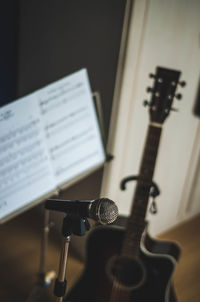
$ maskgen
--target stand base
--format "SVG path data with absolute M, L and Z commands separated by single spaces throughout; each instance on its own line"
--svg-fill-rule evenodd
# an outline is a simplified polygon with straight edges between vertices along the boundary
M 26 302 L 55 302 L 55 296 L 53 295 L 53 291 L 52 282 L 55 278 L 56 274 L 55 271 L 50 271 L 46 273 L 44 278 L 41 278 L 44 280 L 39 280 L 39 281 L 35 286 L 31 292 Z

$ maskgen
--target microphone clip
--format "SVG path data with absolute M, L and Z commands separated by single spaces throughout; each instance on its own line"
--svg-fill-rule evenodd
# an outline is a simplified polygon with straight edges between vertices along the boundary
M 63 220 L 62 231 L 62 235 L 65 237 L 71 236 L 73 234 L 78 236 L 82 236 L 85 235 L 86 231 L 87 231 L 90 229 L 90 225 L 87 218 L 80 217 L 79 215 L 75 214 L 69 214 L 65 216 Z

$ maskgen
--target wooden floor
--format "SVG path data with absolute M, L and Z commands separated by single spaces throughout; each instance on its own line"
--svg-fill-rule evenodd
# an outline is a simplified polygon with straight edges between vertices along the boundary
M 40 215 L 37 209 L 33 209 L 21 215 L 0 227 L 0 236 L 1 240 L 0 249 L 0 301 L 5 302 L 41 302 L 52 302 L 56 300 L 52 293 L 54 287 L 42 288 L 36 285 L 39 260 L 40 243 L 42 220 Z M 200 215 L 190 221 L 173 229 L 161 236 L 162 239 L 166 239 L 178 241 L 182 250 L 182 254 L 176 270 L 174 278 L 175 286 L 179 302 L 200 302 Z M 59 263 L 61 242 L 60 236 L 52 232 L 50 236 L 47 258 L 47 271 L 54 270 L 57 272 Z M 67 272 L 68 290 L 78 277 L 83 267 L 82 263 L 71 255 L 68 261 L 67 268 Z
M 160 237 L 166 239 L 172 240 L 178 242 L 181 248 L 181 254 L 180 259 L 175 272 L 174 279 L 175 286 L 177 295 L 180 302 L 200 302 L 200 214 L 191 220 L 167 232 Z

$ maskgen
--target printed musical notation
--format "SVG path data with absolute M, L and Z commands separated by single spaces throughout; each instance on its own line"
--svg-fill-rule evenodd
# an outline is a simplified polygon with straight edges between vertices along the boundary
M 0 113 L 0 122 L 6 120 L 8 120 L 13 117 L 13 113 L 12 110 L 7 110 L 5 111 Z
M 82 107 L 77 110 L 73 110 L 73 111 L 67 114 L 65 114 L 57 119 L 53 121 L 51 121 L 46 125 L 44 129 L 45 129 L 46 137 L 48 138 L 51 136 L 57 135 L 57 134 L 67 130 L 68 132 L 70 127 L 77 127 L 77 124 L 83 122 L 83 120 L 90 118 L 89 111 L 88 113 L 88 109 L 85 105 L 85 107 Z
M 53 111 L 58 108 L 67 105 L 71 105 L 68 103 L 71 103 L 77 99 L 75 98 L 79 98 L 83 96 L 85 92 L 85 89 L 83 83 L 79 82 L 72 86 L 67 82 L 61 85 L 60 85 L 54 89 L 50 89 L 44 97 L 41 97 L 39 103 L 41 111 L 41 114 L 47 114 L 51 111 Z
M 4 136 L 0 136 L 0 156 L 4 153 L 14 149 L 20 146 L 20 145 L 24 145 L 24 143 L 33 139 L 38 136 L 39 132 L 39 128 L 38 130 L 37 125 L 40 122 L 38 121 L 40 120 L 36 119 L 14 130 L 11 130 L 3 135 Z
M 103 164 L 105 156 L 102 142 L 86 69 L 83 69 L 75 73 L 51 84 L 5 106 L 0 109 L 0 218 L 0 222 L 5 218 L 18 211 L 25 206 L 32 204 L 38 199 L 41 199 L 48 194 L 55 191 L 58 186 L 61 187 L 72 180 L 79 179 L 80 176 L 91 169 Z
M 80 159 L 73 161 L 75 162 L 69 163 L 66 165 L 64 165 L 59 167 L 59 166 L 57 167 L 56 174 L 57 176 L 61 175 L 67 171 L 68 171 L 69 173 L 70 169 L 74 169 L 74 168 L 79 166 L 80 165 L 81 165 L 87 161 L 91 161 L 90 162 L 92 161 L 90 160 L 98 156 L 98 150 L 94 150 L 96 151 L 89 153 L 89 154 L 79 158 Z M 77 172 L 78 174 L 78 171 Z
M 54 174 L 57 185 L 75 177 L 77 174 L 89 169 L 93 166 L 103 163 L 105 157 L 103 148 L 95 110 L 86 70 L 82 70 L 79 72 L 74 74 L 68 78 L 62 79 L 60 83 L 53 87 L 46 87 L 46 91 L 41 92 L 39 104 L 44 123 L 44 130 L 50 155 L 52 162 Z M 88 157 L 88 154 L 92 154 L 96 149 L 99 150 L 98 154 L 95 159 L 91 156 Z M 69 165 L 75 169 L 60 169 L 60 167 Z M 91 159 L 87 161 L 83 159 L 87 157 Z M 79 170 L 77 173 L 77 166 Z
M 10 196 L 12 192 L 16 194 L 19 190 L 24 190 L 24 189 L 29 181 L 30 184 L 33 180 L 33 176 L 39 172 L 42 168 L 44 169 L 48 160 L 48 159 L 43 146 L 40 135 L 40 122 L 38 118 L 36 118 L 26 123 L 21 126 L 4 133 L 4 135 L 0 136 L 0 198 L 4 198 L 9 195 Z M 30 180 L 27 182 L 28 178 Z
M 44 140 L 44 136 L 38 105 L 33 94 L 31 94 L 5 106 L 5 107 L 0 108 L 0 115 L 4 116 L 6 112 L 11 112 L 9 118 L 0 120 L 0 127 L 1 131 L 0 136 L 0 220 L 23 206 L 38 198 L 43 194 L 50 191 L 55 185 L 54 179 L 52 173 L 52 169 L 46 144 Z
M 70 150 L 72 152 L 76 152 L 76 148 L 80 148 L 83 144 L 88 144 L 88 142 L 95 138 L 95 135 L 92 128 L 88 128 L 88 129 L 82 131 L 70 137 L 64 141 L 62 143 L 53 145 L 50 149 L 50 152 L 52 160 L 56 160 L 56 158 L 60 157 L 63 155 L 69 154 Z

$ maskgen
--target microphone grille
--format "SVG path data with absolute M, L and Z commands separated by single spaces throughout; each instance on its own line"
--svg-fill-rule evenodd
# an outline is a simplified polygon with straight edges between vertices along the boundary
M 102 224 L 109 224 L 115 221 L 118 215 L 118 209 L 115 203 L 111 200 L 107 198 L 102 198 L 94 201 L 95 209 L 95 215 L 99 223 L 100 222 Z

